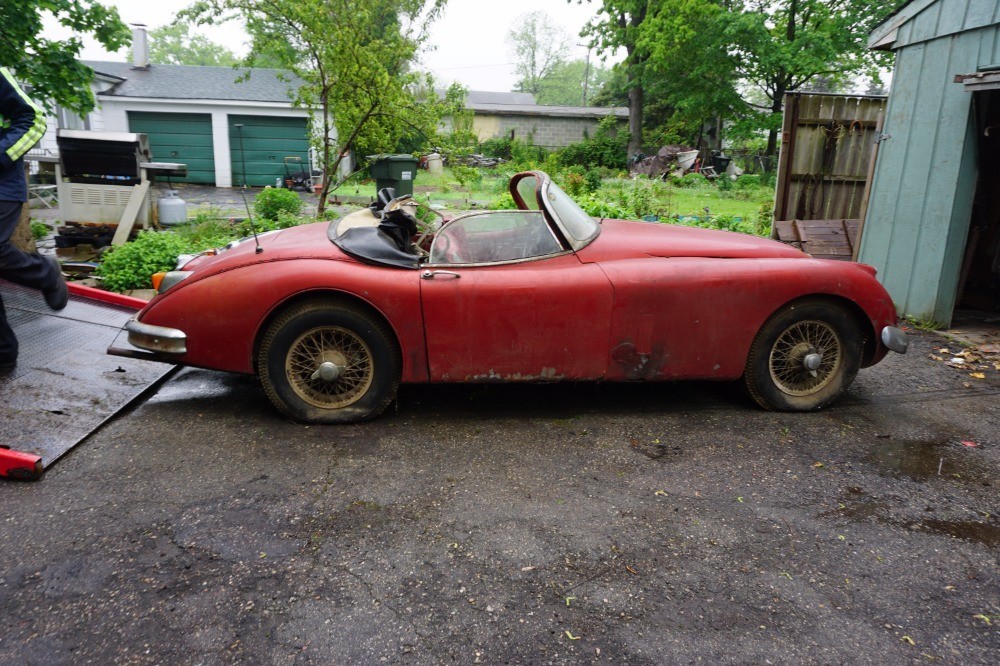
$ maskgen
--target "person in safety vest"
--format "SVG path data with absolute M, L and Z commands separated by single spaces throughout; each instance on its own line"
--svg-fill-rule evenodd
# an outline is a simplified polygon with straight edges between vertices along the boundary
M 54 310 L 61 310 L 67 305 L 68 290 L 59 265 L 55 258 L 22 252 L 11 243 L 11 238 L 19 222 L 22 208 L 28 197 L 23 156 L 40 140 L 45 131 L 46 125 L 43 112 L 23 91 L 7 68 L 0 67 L 0 279 L 40 290 L 48 306 Z M 15 368 L 18 352 L 18 341 L 10 325 L 0 295 L 0 373 Z

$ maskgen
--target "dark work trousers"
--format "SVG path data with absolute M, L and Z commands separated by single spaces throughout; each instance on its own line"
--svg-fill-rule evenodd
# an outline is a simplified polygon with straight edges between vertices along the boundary
M 0 278 L 20 285 L 42 290 L 54 286 L 58 279 L 51 264 L 38 254 L 27 254 L 16 248 L 10 241 L 20 219 L 23 202 L 13 201 L 0 201 Z M 13 331 L 7 320 L 6 313 L 0 295 L 0 363 L 12 362 L 17 358 L 18 344 Z

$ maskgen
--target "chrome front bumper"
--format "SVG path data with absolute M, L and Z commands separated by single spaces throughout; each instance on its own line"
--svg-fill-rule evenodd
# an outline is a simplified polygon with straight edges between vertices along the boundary
M 908 346 L 908 340 L 906 334 L 898 328 L 892 326 L 888 326 L 882 329 L 881 336 L 882 343 L 890 350 L 901 354 L 906 353 Z
M 186 353 L 186 334 L 181 330 L 165 327 L 145 324 L 132 318 L 124 327 L 128 332 L 128 340 L 130 344 L 141 349 L 164 354 L 180 355 Z

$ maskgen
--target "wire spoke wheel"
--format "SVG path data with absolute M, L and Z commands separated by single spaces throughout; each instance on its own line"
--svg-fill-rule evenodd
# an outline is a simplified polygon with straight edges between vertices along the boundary
M 841 342 L 834 328 L 823 321 L 811 320 L 794 324 L 781 333 L 772 347 L 769 360 L 769 369 L 772 380 L 782 391 L 795 396 L 807 395 L 822 389 L 832 380 L 839 368 L 842 356 Z
M 308 331 L 296 339 L 290 347 L 286 359 L 286 376 L 293 391 L 305 402 L 319 408 L 330 409 L 348 406 L 363 396 L 372 383 L 374 366 L 371 350 L 358 335 L 342 327 L 326 326 Z
M 382 412 L 395 397 L 401 374 L 402 361 L 399 346 L 391 330 L 383 320 L 362 306 L 315 298 L 291 306 L 277 316 L 263 333 L 258 350 L 258 368 L 263 389 L 273 404 L 285 415 L 303 422 L 332 424 L 357 422 L 373 418 Z
M 752 398 L 763 408 L 790 411 L 818 410 L 840 397 L 854 379 L 861 365 L 865 340 L 862 325 L 847 309 L 825 300 L 801 300 L 777 311 L 761 326 L 750 348 L 744 374 L 744 382 Z

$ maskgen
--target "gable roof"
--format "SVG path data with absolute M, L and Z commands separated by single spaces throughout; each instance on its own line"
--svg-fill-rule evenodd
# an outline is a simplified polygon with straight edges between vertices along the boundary
M 136 68 L 130 63 L 120 62 L 86 61 L 82 63 L 95 70 L 95 74 L 120 81 L 109 89 L 98 94 L 104 97 L 122 97 L 197 100 L 218 100 L 290 103 L 290 93 L 301 84 L 301 80 L 285 71 L 273 69 L 252 69 L 246 81 L 236 82 L 247 70 L 229 67 L 218 67 L 152 64 L 147 68 Z

